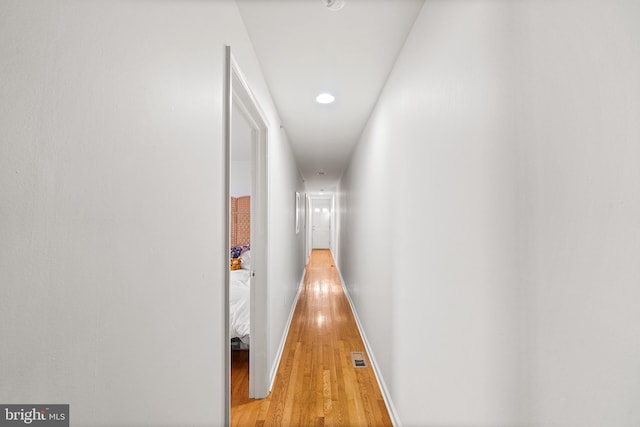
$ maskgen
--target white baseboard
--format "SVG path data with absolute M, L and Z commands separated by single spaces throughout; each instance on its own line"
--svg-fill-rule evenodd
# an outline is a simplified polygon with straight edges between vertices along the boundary
M 345 281 L 336 263 L 336 269 L 340 278 L 344 292 L 348 300 L 365 347 L 368 356 L 370 361 L 377 381 L 390 417 L 394 427 L 401 427 L 401 423 L 396 410 L 391 399 L 391 396 L 382 376 L 368 340 L 362 326 Z
M 276 357 L 272 366 L 270 374 L 269 389 L 270 393 L 273 387 L 275 379 L 283 353 L 286 341 L 288 335 L 292 320 L 298 300 L 302 287 L 306 272 L 306 267 L 302 274 L 295 297 L 294 296 L 293 302 L 283 333 L 279 347 L 276 354 Z

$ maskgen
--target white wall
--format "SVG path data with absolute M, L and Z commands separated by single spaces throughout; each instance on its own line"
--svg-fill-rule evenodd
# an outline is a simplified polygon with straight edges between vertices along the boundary
M 150 2 L 3 0 L 0 21 L 0 233 L 0 401 L 7 403 L 45 402 L 70 403 L 73 425 L 100 426 L 222 425 L 224 421 L 224 275 L 229 255 L 223 246 L 224 226 L 223 90 L 224 46 L 228 43 L 269 119 L 272 137 L 270 168 L 273 184 L 291 191 L 302 181 L 292 172 L 295 167 L 261 73 L 234 1 L 172 1 Z M 299 279 L 300 267 L 284 267 L 274 258 L 274 293 L 291 294 Z M 295 258 L 289 251 L 299 243 L 294 234 L 285 230 L 283 218 L 271 218 L 271 239 L 278 242 L 281 258 Z M 273 335 L 277 335 L 281 317 L 274 305 Z M 281 189 L 272 190 L 272 203 L 279 203 Z
M 342 271 L 400 418 L 404 425 L 436 425 L 513 426 L 516 419 L 517 339 L 515 324 L 515 228 L 514 153 L 511 136 L 503 124 L 510 116 L 505 75 L 509 57 L 499 2 L 426 2 L 396 64 L 341 183 Z
M 524 409 L 531 426 L 640 426 L 640 246 L 640 46 L 640 4 L 636 1 L 593 1 L 529 2 L 517 9 L 517 40 L 521 40 L 521 57 L 517 71 L 518 115 L 525 118 L 518 126 L 519 160 L 519 218 L 522 237 L 520 248 L 523 319 L 527 342 L 523 350 L 526 374 L 527 405 Z
M 230 191 L 231 197 L 240 197 L 250 195 L 252 194 L 251 189 L 251 161 L 232 161 L 230 165 L 231 170 L 230 181 Z
M 640 424 L 638 368 L 640 344 L 640 170 L 639 73 L 640 9 L 630 2 L 516 1 L 426 1 L 340 184 L 341 267 L 402 425 L 534 426 L 634 426 Z
M 232 109 L 232 132 L 231 153 L 230 176 L 230 193 L 231 197 L 238 197 L 251 195 L 252 168 L 251 161 L 252 130 L 249 123 L 241 111 L 234 103 Z
M 296 165 L 294 156 L 284 131 L 275 129 L 274 133 L 280 132 L 280 141 L 275 141 L 269 145 L 269 247 L 268 251 L 269 263 L 269 339 L 268 358 L 274 376 L 276 371 L 277 354 L 283 335 L 283 331 L 286 325 L 304 270 L 304 252 L 305 240 L 303 231 L 295 235 L 295 192 L 303 193 L 304 189 L 304 184 Z

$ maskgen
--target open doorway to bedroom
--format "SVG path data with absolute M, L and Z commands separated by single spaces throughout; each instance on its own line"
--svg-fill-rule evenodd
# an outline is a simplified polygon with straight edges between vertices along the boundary
M 250 327 L 251 257 L 251 227 L 252 161 L 252 127 L 236 103 L 232 103 L 229 186 L 230 200 L 230 217 L 229 222 L 230 246 L 229 315 L 229 331 L 231 342 L 231 406 L 249 399 L 249 357 L 251 340 Z
M 229 254 L 226 285 L 227 304 L 226 309 L 226 325 L 227 335 L 225 344 L 228 358 L 226 381 L 228 405 L 227 419 L 230 420 L 232 403 L 238 399 L 263 398 L 269 394 L 267 359 L 267 298 L 268 294 L 267 245 L 267 128 L 264 116 L 231 53 L 231 49 L 227 46 L 227 70 L 225 112 L 225 137 L 227 152 L 227 163 L 228 237 L 225 250 Z

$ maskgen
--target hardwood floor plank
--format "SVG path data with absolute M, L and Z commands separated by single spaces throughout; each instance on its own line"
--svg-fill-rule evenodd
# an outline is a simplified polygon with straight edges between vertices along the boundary
M 232 374 L 231 421 L 233 426 L 388 426 L 392 425 L 349 304 L 344 292 L 330 250 L 314 250 L 307 266 L 305 278 L 295 310 L 272 392 L 265 400 L 248 399 L 248 352 L 232 356 Z M 354 368 L 351 358 L 351 352 L 363 352 L 367 364 L 367 368 Z

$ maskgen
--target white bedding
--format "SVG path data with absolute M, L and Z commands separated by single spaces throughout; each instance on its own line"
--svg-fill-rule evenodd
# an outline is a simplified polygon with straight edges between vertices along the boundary
M 230 271 L 230 338 L 240 338 L 242 342 L 249 344 L 250 320 L 250 270 L 241 269 Z

